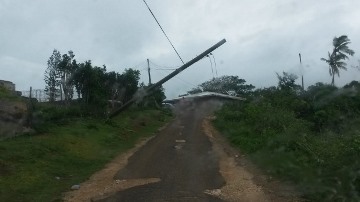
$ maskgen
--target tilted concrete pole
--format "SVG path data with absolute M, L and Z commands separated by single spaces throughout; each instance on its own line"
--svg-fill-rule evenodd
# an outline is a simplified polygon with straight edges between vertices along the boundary
M 190 66 L 197 62 L 210 53 L 225 43 L 226 41 L 227 40 L 223 39 L 199 55 L 183 65 L 162 79 L 156 83 L 146 88 L 144 92 L 137 92 L 132 99 L 127 102 L 122 106 L 118 109 L 113 112 L 109 115 L 109 119 L 115 116 L 132 105 L 135 102 L 140 99 L 141 99 L 146 96 L 151 95 L 152 91 L 184 70 Z

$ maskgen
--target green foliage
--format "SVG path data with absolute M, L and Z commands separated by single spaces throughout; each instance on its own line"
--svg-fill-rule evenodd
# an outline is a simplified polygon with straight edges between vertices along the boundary
M 124 90 L 123 98 L 122 102 L 126 102 L 131 99 L 138 89 L 139 82 L 140 76 L 140 71 L 129 68 L 130 69 L 125 69 L 124 73 L 120 75 L 119 79 L 119 83 L 122 88 L 123 92 Z
M 270 174 L 295 182 L 308 199 L 318 201 L 360 201 L 360 162 L 359 158 L 360 150 L 360 82 L 354 81 L 341 88 L 337 88 L 331 85 L 320 83 L 311 86 L 304 92 L 291 87 L 294 83 L 292 79 L 283 82 L 283 77 L 279 77 L 279 86 L 256 90 L 248 101 L 244 102 L 227 104 L 216 114 L 217 118 L 214 123 L 216 127 L 226 135 L 232 143 L 243 151 L 249 154 L 254 161 Z
M 92 174 L 100 169 L 116 155 L 134 146 L 139 137 L 148 136 L 152 134 L 162 125 L 168 120 L 168 116 L 159 111 L 151 110 L 133 111 L 127 112 L 107 123 L 102 119 L 73 119 L 70 123 L 50 128 L 46 133 L 34 135 L 28 135 L 6 140 L 0 142 L 0 195 L 1 201 L 61 201 L 62 193 L 69 190 L 71 186 L 87 180 Z
M 223 76 L 215 78 L 214 78 L 201 84 L 197 87 L 187 92 L 191 94 L 202 92 L 213 92 L 225 94 L 231 94 L 237 96 L 246 96 L 250 94 L 255 87 L 252 85 L 244 84 L 247 82 L 243 79 L 241 79 L 237 76 Z
M 285 72 L 284 71 L 282 76 L 277 73 L 277 77 L 279 81 L 278 82 L 278 86 L 281 90 L 286 91 L 295 91 L 300 89 L 300 86 L 296 84 L 295 85 L 295 81 L 298 77 L 296 75 Z
M 80 97 L 82 102 L 88 104 L 99 104 L 99 107 L 102 108 L 106 105 L 106 97 L 107 99 L 106 92 L 107 92 L 105 87 L 106 77 L 106 67 L 100 68 L 102 67 L 93 67 L 90 60 L 84 63 L 80 63 L 78 70 L 75 72 L 72 83 L 73 82 Z
M 2 86 L 0 86 L 0 100 L 12 100 L 16 101 L 17 100 L 21 100 L 20 96 L 18 96 L 12 92 L 11 92 L 6 88 Z
M 121 74 L 114 72 L 107 72 L 105 65 L 102 67 L 93 66 L 90 60 L 81 63 L 77 63 L 74 53 L 70 51 L 66 54 L 61 55 L 59 51 L 55 50 L 48 61 L 48 67 L 45 72 L 46 91 L 49 96 L 50 102 L 55 102 L 59 95 L 62 94 L 66 105 L 69 105 L 73 99 L 74 89 L 75 88 L 79 99 L 81 103 L 90 106 L 95 106 L 96 109 L 100 108 L 104 112 L 109 100 L 113 100 L 119 102 L 124 103 L 131 99 L 138 89 L 140 75 L 140 71 L 132 69 L 125 69 L 123 73 Z
M 49 59 L 47 63 L 47 68 L 44 75 L 44 79 L 46 84 L 45 91 L 49 97 L 49 100 L 50 102 L 54 102 L 59 93 L 59 91 L 58 87 L 60 83 L 58 79 L 59 77 L 58 71 L 57 70 L 58 66 L 61 61 L 61 56 L 60 52 L 55 49 Z
M 144 107 L 147 108 L 157 108 L 157 109 L 161 108 L 163 100 L 165 100 L 166 97 L 164 92 L 164 88 L 161 86 L 155 89 L 150 92 L 150 95 L 146 95 L 138 104 L 138 106 Z M 140 88 L 144 90 L 145 89 L 149 87 L 147 86 L 146 86 L 142 83 L 140 86 Z M 138 92 L 141 93 L 141 91 Z

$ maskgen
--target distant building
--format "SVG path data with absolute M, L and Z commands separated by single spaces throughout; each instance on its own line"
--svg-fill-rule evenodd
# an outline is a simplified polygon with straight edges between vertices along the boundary
M 10 91 L 14 91 L 13 92 L 15 91 L 15 84 L 9 81 L 1 80 L 0 81 L 0 86 L 4 87 Z
M 162 103 L 168 103 L 175 104 L 182 101 L 192 101 L 200 99 L 209 99 L 226 100 L 235 100 L 242 101 L 246 100 L 245 98 L 228 95 L 219 93 L 211 92 L 203 92 L 195 94 L 189 95 L 188 95 L 172 99 L 162 101 L 164 102 Z

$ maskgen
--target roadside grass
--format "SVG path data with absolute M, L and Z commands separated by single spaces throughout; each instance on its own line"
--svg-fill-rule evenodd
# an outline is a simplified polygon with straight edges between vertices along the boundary
M 0 100 L 15 101 L 20 101 L 22 100 L 20 96 L 18 96 L 11 92 L 9 90 L 2 86 L 0 86 Z
M 296 184 L 299 190 L 304 194 L 304 198 L 313 201 L 359 201 L 360 185 L 360 118 L 349 119 L 342 126 L 341 134 L 328 130 L 324 130 L 320 133 L 312 130 L 312 124 L 304 119 L 299 118 L 290 110 L 280 107 L 275 107 L 266 103 L 250 103 L 230 104 L 226 105 L 215 114 L 217 118 L 214 123 L 221 133 L 225 135 L 233 145 L 245 153 L 261 168 L 269 175 L 287 181 L 291 181 Z
M 72 119 L 63 125 L 54 125 L 48 126 L 46 132 L 36 135 L 26 135 L 6 140 L 0 142 L 0 201 L 61 201 L 62 193 L 69 190 L 72 185 L 82 183 L 95 172 L 101 169 L 108 162 L 120 153 L 134 146 L 134 145 L 139 138 L 153 135 L 159 127 L 169 120 L 170 116 L 162 111 L 154 110 L 145 110 L 141 111 L 132 109 L 107 122 L 102 119 L 93 119 L 89 118 L 77 119 Z

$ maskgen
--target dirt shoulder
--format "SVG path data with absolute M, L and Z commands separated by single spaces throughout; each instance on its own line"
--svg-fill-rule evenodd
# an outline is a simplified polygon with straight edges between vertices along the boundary
M 214 117 L 209 117 L 203 120 L 202 126 L 205 133 L 209 138 L 213 145 L 214 150 L 217 154 L 219 158 L 220 171 L 219 171 L 226 181 L 226 185 L 217 190 L 206 190 L 208 194 L 214 195 L 226 201 L 277 201 L 281 202 L 296 201 L 304 201 L 298 197 L 299 195 L 292 186 L 273 179 L 269 176 L 264 175 L 258 168 L 248 160 L 246 156 L 241 154 L 238 150 L 232 148 L 228 141 L 212 126 L 211 121 Z
M 104 169 L 97 172 L 90 177 L 89 180 L 80 184 L 80 189 L 68 192 L 64 194 L 63 200 L 68 202 L 91 201 L 104 198 L 118 191 L 124 190 L 133 187 L 146 184 L 153 183 L 160 181 L 160 179 L 156 178 L 143 179 L 125 180 L 114 180 L 114 176 L 119 170 L 123 168 L 127 165 L 128 159 L 131 156 L 140 148 L 154 137 L 149 137 L 151 138 L 142 139 L 137 143 L 135 147 L 120 155 L 107 164 Z

